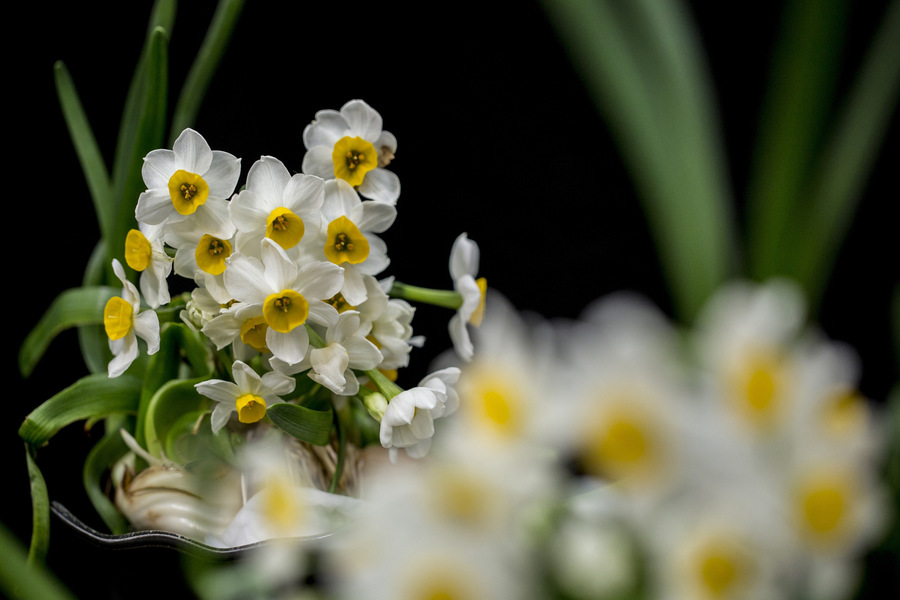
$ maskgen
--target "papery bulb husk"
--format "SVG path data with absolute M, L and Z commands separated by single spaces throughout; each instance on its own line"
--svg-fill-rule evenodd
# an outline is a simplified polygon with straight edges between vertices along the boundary
M 240 473 L 227 467 L 216 469 L 214 473 L 200 472 L 173 465 L 153 465 L 134 475 L 129 469 L 116 485 L 114 501 L 117 507 L 136 530 L 161 530 L 179 534 L 203 543 L 209 535 L 218 535 L 226 528 L 242 505 L 241 482 Z

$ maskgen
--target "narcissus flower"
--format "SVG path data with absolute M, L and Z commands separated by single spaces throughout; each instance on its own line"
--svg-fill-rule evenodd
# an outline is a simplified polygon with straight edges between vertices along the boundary
M 417 387 L 402 392 L 391 398 L 381 421 L 380 432 L 380 440 L 383 447 L 391 449 L 391 453 L 395 454 L 398 448 L 404 448 L 412 458 L 423 458 L 429 451 L 434 430 L 434 419 L 450 414 L 458 408 L 459 400 L 455 387 L 461 371 L 455 367 L 448 367 L 426 376 Z
M 308 356 L 294 366 L 285 365 L 277 359 L 270 361 L 273 367 L 287 374 L 291 375 L 309 370 L 308 377 L 339 395 L 348 396 L 355 395 L 359 390 L 359 382 L 353 370 L 368 370 L 376 368 L 382 360 L 382 355 L 378 348 L 366 338 L 368 326 L 361 323 L 358 311 L 348 310 L 340 314 L 337 322 L 325 331 L 324 347 L 311 349 Z
M 109 346 L 114 356 L 108 366 L 109 377 L 117 377 L 126 371 L 138 355 L 138 336 L 146 342 L 148 354 L 155 354 L 159 349 L 160 338 L 158 315 L 153 311 L 141 311 L 140 295 L 136 287 L 126 279 L 123 267 L 118 260 L 113 259 L 113 270 L 123 285 L 122 295 L 110 298 L 105 307 L 103 314 L 104 327 L 109 338 Z
M 463 233 L 455 241 L 451 250 L 449 267 L 455 290 L 462 296 L 462 304 L 449 322 L 449 333 L 455 349 L 463 360 L 471 360 L 474 351 L 467 327 L 469 325 L 478 326 L 481 322 L 484 310 L 484 303 L 487 286 L 485 278 L 474 278 L 478 274 L 480 254 L 477 244 L 467 238 L 467 234 Z
M 320 215 L 319 211 L 323 200 L 323 182 L 321 178 L 299 173 L 292 176 L 282 162 L 272 156 L 262 156 L 249 170 L 245 189 L 232 199 L 229 205 L 230 214 L 238 232 L 237 239 L 238 251 L 244 254 L 258 254 L 262 238 L 267 237 L 275 241 L 286 250 L 291 250 L 302 241 L 318 234 Z
M 342 180 L 330 180 L 325 183 L 325 197 L 322 207 L 324 243 L 322 247 L 325 259 L 344 268 L 344 282 L 340 291 L 347 302 L 354 306 L 360 304 L 367 299 L 366 275 L 378 275 L 389 265 L 386 245 L 376 234 L 386 231 L 394 223 L 397 213 L 395 206 L 376 202 L 363 201 L 348 183 Z
M 172 270 L 173 259 L 166 253 L 164 246 L 164 228 L 157 226 L 140 223 L 138 229 L 133 229 L 128 232 L 125 243 L 125 260 L 129 267 L 141 273 L 139 281 L 140 290 L 145 302 L 152 308 L 157 308 L 162 305 L 168 304 L 171 298 L 166 280 Z
M 389 132 L 382 130 L 382 117 L 363 100 L 351 100 L 339 110 L 322 110 L 317 112 L 315 118 L 304 130 L 303 139 L 307 152 L 303 157 L 302 168 L 304 173 L 317 176 L 327 180 L 336 178 L 345 181 L 366 197 L 376 201 L 395 204 L 399 198 L 400 188 L 399 178 L 392 172 L 384 168 L 392 159 L 397 149 L 396 138 Z
M 330 298 L 338 292 L 343 281 L 343 270 L 330 262 L 310 262 L 298 267 L 278 244 L 269 238 L 262 240 L 261 259 L 235 253 L 227 260 L 228 266 L 224 274 L 225 285 L 234 299 L 242 304 L 235 317 L 242 321 L 255 316 L 262 316 L 267 326 L 265 344 L 275 357 L 289 364 L 296 364 L 304 358 L 309 346 L 309 335 L 305 326 L 307 319 L 319 325 L 330 326 L 337 322 L 338 312 L 331 304 L 322 301 Z
M 235 361 L 232 368 L 233 382 L 216 379 L 200 382 L 194 386 L 199 393 L 212 399 L 218 403 L 213 409 L 211 420 L 212 429 L 215 434 L 226 425 L 233 412 L 237 412 L 239 421 L 243 423 L 256 423 L 264 417 L 267 407 L 283 401 L 280 397 L 293 391 L 296 382 L 293 378 L 273 371 L 260 376 L 252 368 L 242 361 Z
M 157 148 L 146 155 L 142 168 L 142 176 L 147 189 L 139 197 L 135 214 L 138 221 L 154 225 L 177 222 L 189 218 L 193 220 L 208 221 L 207 211 L 212 207 L 227 208 L 226 200 L 233 192 L 240 176 L 240 160 L 229 153 L 212 150 L 204 138 L 197 132 L 191 129 L 185 129 L 174 142 L 172 150 Z M 207 223 L 202 229 L 220 237 L 227 236 L 210 228 Z

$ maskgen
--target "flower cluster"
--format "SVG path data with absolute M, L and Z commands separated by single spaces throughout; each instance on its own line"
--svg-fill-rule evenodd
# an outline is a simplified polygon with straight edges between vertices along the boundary
M 888 515 L 876 469 L 882 451 L 876 410 L 857 391 L 858 367 L 854 353 L 804 326 L 804 306 L 797 289 L 782 280 L 762 285 L 734 284 L 719 291 L 691 330 L 681 331 L 641 298 L 619 295 L 600 300 L 575 323 L 526 318 L 497 293 L 490 291 L 483 325 L 475 332 L 473 360 L 462 365 L 457 384 L 459 407 L 456 417 L 437 436 L 428 463 L 416 461 L 374 474 L 365 516 L 335 539 L 328 556 L 336 597 L 437 597 L 745 599 L 750 598 L 847 598 L 857 580 L 860 556 L 883 534 Z
M 382 127 L 381 115 L 362 100 L 352 100 L 338 110 L 321 110 L 304 130 L 302 172 L 293 173 L 276 157 L 263 156 L 249 167 L 245 184 L 238 190 L 241 160 L 226 151 L 212 150 L 202 135 L 192 129 L 183 130 L 170 149 L 153 150 L 144 158 L 142 174 L 146 189 L 137 200 L 135 215 L 138 226 L 126 235 L 125 262 L 139 277 L 139 289 L 127 279 L 123 265 L 114 260 L 114 270 L 124 286 L 122 295 L 109 299 L 103 319 L 114 358 L 109 364 L 109 377 L 122 376 L 138 356 L 138 336 L 146 341 L 148 355 L 160 350 L 160 313 L 175 313 L 216 352 L 214 374 L 193 385 L 199 394 L 212 401 L 206 411 L 212 433 L 265 422 L 272 406 L 286 401 L 308 407 L 321 400 L 339 410 L 353 398 L 380 430 L 368 437 L 396 453 L 399 447 L 419 457 L 427 454 L 434 420 L 455 411 L 453 384 L 459 370 L 447 369 L 427 377 L 417 388 L 402 390 L 395 382 L 398 369 L 408 366 L 411 349 L 423 341 L 412 334 L 413 305 L 402 297 L 404 287 L 389 278 L 377 279 L 391 263 L 382 234 L 395 223 L 400 186 L 398 176 L 386 168 L 397 150 L 396 138 Z M 462 356 L 471 357 L 468 321 L 475 322 L 486 288 L 474 282 L 478 267 L 478 247 L 462 233 L 451 250 L 450 271 L 455 290 L 431 291 L 455 311 L 449 328 Z M 192 287 L 181 295 L 169 293 L 173 274 Z

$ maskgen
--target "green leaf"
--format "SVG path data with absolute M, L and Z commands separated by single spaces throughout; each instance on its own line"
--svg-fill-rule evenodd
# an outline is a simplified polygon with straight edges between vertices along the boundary
M 28 415 L 19 429 L 19 434 L 22 439 L 36 447 L 45 444 L 62 428 L 76 421 L 96 418 L 118 413 L 133 413 L 137 411 L 141 384 L 140 380 L 126 375 L 111 379 L 105 374 L 92 374 L 84 377 L 44 402 Z
M 170 429 L 184 413 L 208 409 L 209 400 L 197 392 L 194 385 L 206 378 L 195 378 L 193 379 L 179 379 L 168 381 L 160 387 L 148 403 L 143 425 L 144 447 L 154 456 L 161 457 L 163 453 L 164 442 Z
M 806 197 L 808 201 L 793 218 L 804 226 L 799 233 L 792 272 L 808 291 L 812 306 L 817 306 L 824 291 L 831 268 L 854 214 L 900 94 L 900 0 L 894 0 L 888 7 L 863 64 L 860 69 L 826 149 L 815 166 L 815 174 Z
M 104 307 L 109 298 L 117 294 L 119 290 L 109 287 L 99 286 L 93 287 L 72 288 L 63 292 L 53 301 L 35 327 L 24 340 L 19 353 L 19 368 L 24 377 L 28 377 L 52 340 L 61 332 L 69 327 L 102 323 Z
M 26 456 L 32 502 L 33 517 L 32 536 L 28 557 L 28 561 L 33 564 L 39 564 L 45 561 L 49 545 L 50 529 L 49 495 L 44 478 L 34 459 L 34 447 L 26 443 Z
M 128 531 L 128 522 L 115 506 L 104 491 L 104 483 L 110 467 L 117 461 L 128 453 L 129 449 L 118 430 L 107 430 L 103 438 L 97 442 L 86 457 L 83 469 L 83 482 L 87 495 L 98 514 L 113 534 L 122 534 Z
M 101 152 L 88 122 L 87 118 L 68 70 L 62 61 L 58 61 L 54 66 L 55 83 L 58 97 L 66 124 L 90 192 L 101 235 L 106 235 L 110 230 L 114 216 L 111 205 L 112 191 L 109 175 Z
M 189 365 L 192 371 L 190 377 L 208 377 L 213 373 L 211 348 L 201 339 L 201 334 L 180 323 L 165 323 L 161 329 L 159 350 L 153 355 L 149 357 L 147 369 L 144 376 L 135 439 L 142 445 L 147 444 L 144 436 L 146 432 L 146 414 L 152 400 L 163 385 L 170 381 L 184 378 L 183 370 Z
M 811 167 L 820 148 L 825 126 L 829 121 L 837 70 L 836 64 L 842 47 L 847 0 L 801 0 L 786 3 L 763 107 L 748 190 L 747 223 L 748 267 L 754 277 L 761 279 L 784 273 L 786 257 L 792 245 L 798 223 L 791 219 L 809 179 Z
M 164 142 L 167 105 L 166 101 L 168 69 L 167 60 L 168 35 L 165 29 L 157 26 L 151 30 L 131 87 L 120 127 L 113 171 L 113 189 L 116 205 L 116 219 L 107 241 L 109 254 L 124 263 L 124 241 L 129 229 L 136 227 L 134 212 L 138 198 L 145 188 L 141 172 L 144 157 L 152 150 L 160 148 Z
M 710 80 L 703 61 L 698 38 L 683 2 L 672 0 L 637 0 L 626 2 L 579 0 L 560 2 L 545 0 L 544 6 L 598 108 L 604 113 L 632 174 L 656 243 L 677 312 L 689 321 L 712 292 L 736 270 L 738 251 L 737 233 L 732 212 L 732 196 Z
M 29 562 L 27 552 L 16 537 L 4 526 L 0 525 L 0 555 L 3 559 L 0 563 L 0 591 L 5 597 L 23 600 L 35 599 L 44 600 L 75 600 L 74 596 L 64 587 L 50 570 L 40 563 Z
M 331 432 L 333 425 L 332 418 L 333 412 L 331 408 L 324 410 L 313 410 L 306 407 L 287 403 L 277 403 L 267 408 L 266 414 L 275 426 L 287 434 L 303 442 L 321 446 L 327 445 L 331 439 Z
M 202 45 L 185 81 L 175 108 L 169 139 L 170 145 L 184 129 L 192 126 L 209 85 L 223 55 L 244 5 L 244 0 L 220 0 Z

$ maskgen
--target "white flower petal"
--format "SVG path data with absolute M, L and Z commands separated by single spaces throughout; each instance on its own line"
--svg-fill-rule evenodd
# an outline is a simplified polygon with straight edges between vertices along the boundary
M 334 165 L 332 157 L 333 146 L 314 146 L 307 151 L 303 158 L 301 166 L 302 172 L 308 175 L 320 177 L 325 180 L 332 180 L 335 178 L 334 171 Z
M 363 100 L 356 99 L 348 102 L 341 108 L 340 113 L 348 123 L 351 134 L 372 142 L 376 141 L 381 135 L 383 123 L 382 118 L 378 112 L 373 109 Z
M 184 130 L 174 142 L 173 147 L 176 168 L 192 173 L 202 175 L 208 171 L 213 158 L 211 148 L 201 134 L 189 128 Z
M 359 193 L 367 198 L 375 201 L 392 205 L 396 203 L 399 198 L 401 190 L 401 186 L 399 178 L 395 173 L 387 169 L 381 167 L 377 167 L 366 174 L 362 183 L 359 187 Z
M 270 327 L 267 331 L 266 340 L 266 345 L 275 357 L 291 365 L 300 362 L 304 357 L 309 346 L 308 332 L 304 326 L 299 326 L 287 333 L 281 333 L 276 331 Z
M 348 130 L 349 126 L 345 118 L 341 115 L 339 111 L 331 109 L 325 109 L 317 112 L 315 116 L 315 120 L 304 128 L 303 136 L 303 140 L 305 148 L 310 149 L 316 146 L 322 146 L 329 147 L 329 152 L 337 140 L 345 136 Z

